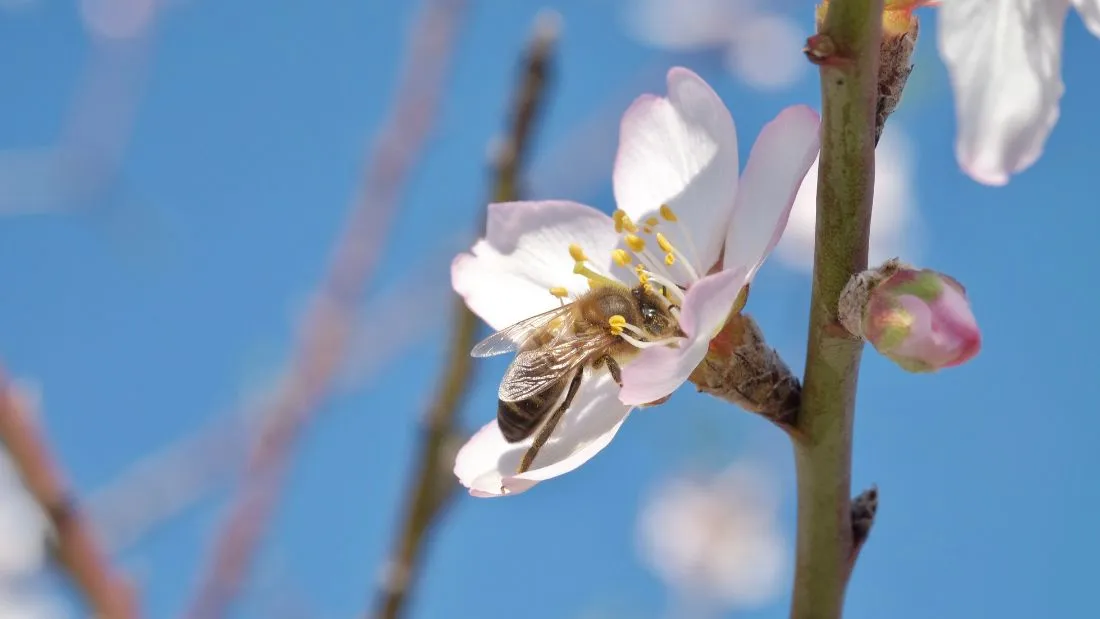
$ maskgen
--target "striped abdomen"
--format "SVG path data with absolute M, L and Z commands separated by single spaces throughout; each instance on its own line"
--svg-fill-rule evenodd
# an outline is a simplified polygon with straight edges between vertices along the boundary
M 497 417 L 498 425 L 505 439 L 512 443 L 522 441 L 531 435 L 552 410 L 571 378 L 567 376 L 557 383 L 542 392 L 524 400 L 509 402 L 498 399 L 498 412 Z

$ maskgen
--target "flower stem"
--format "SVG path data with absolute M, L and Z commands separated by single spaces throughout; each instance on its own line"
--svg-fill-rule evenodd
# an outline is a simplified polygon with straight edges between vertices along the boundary
M 862 341 L 850 336 L 838 322 L 838 300 L 850 277 L 866 269 L 873 189 L 878 61 L 883 0 L 832 0 L 819 34 L 829 38 L 835 46 L 838 61 L 820 65 L 822 89 L 822 141 L 819 168 L 816 237 L 810 324 L 801 408 L 794 442 L 798 487 L 798 513 L 796 566 L 791 619 L 835 619 L 841 616 L 853 544 L 850 495 L 852 426 Z

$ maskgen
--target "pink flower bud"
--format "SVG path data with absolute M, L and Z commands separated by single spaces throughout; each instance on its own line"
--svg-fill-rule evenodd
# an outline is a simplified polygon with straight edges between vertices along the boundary
M 951 277 L 929 270 L 918 270 L 902 267 L 889 274 L 870 289 L 869 297 L 863 307 L 859 325 L 863 336 L 882 354 L 893 360 L 905 370 L 913 372 L 930 372 L 964 363 L 978 353 L 981 343 L 980 332 L 963 286 Z

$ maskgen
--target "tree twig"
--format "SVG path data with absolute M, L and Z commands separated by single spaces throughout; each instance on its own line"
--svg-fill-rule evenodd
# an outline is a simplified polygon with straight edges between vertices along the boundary
M 456 486 L 451 469 L 461 438 L 455 430 L 455 418 L 462 404 L 472 378 L 472 362 L 469 352 L 475 343 L 479 321 L 458 296 L 454 300 L 452 337 L 446 364 L 435 399 L 428 411 L 419 448 L 414 452 L 418 470 L 411 483 L 402 521 L 403 526 L 382 577 L 372 616 L 378 619 L 395 619 L 402 616 L 417 576 L 417 566 L 432 528 L 455 493 Z M 522 77 L 517 87 L 510 124 L 505 140 L 495 145 L 492 201 L 498 202 L 518 199 L 521 173 L 536 117 L 542 106 L 553 50 L 557 37 L 557 16 L 544 14 L 537 19 L 534 33 L 522 65 Z
M 866 269 L 874 178 L 874 154 L 878 88 L 878 56 L 882 25 L 883 0 L 831 0 L 816 42 L 827 41 L 836 53 L 819 67 L 822 86 L 822 133 L 817 202 L 817 219 L 810 324 L 801 408 L 794 448 L 798 481 L 798 513 L 796 564 L 791 619 L 835 619 L 841 616 L 853 544 L 850 505 L 851 448 L 856 389 L 863 342 L 850 336 L 837 321 L 839 295 L 851 276 Z
M 355 306 L 362 297 L 369 277 L 376 263 L 404 181 L 430 134 L 459 26 L 465 14 L 466 0 L 428 0 L 409 37 L 409 54 L 392 106 L 392 118 L 382 123 L 384 129 L 373 149 L 361 188 L 332 254 L 329 270 L 320 283 L 300 331 L 296 349 L 277 387 L 249 459 L 241 489 L 215 542 L 212 557 L 187 614 L 192 619 L 214 619 L 223 616 L 241 586 L 277 498 L 292 448 L 304 425 L 323 404 L 344 359 L 357 317 Z
M 136 619 L 139 615 L 138 605 L 131 587 L 113 568 L 93 534 L 93 530 L 77 507 L 57 464 L 34 422 L 27 400 L 0 369 L 0 437 L 29 492 L 42 507 L 55 532 L 54 555 L 79 589 L 89 607 L 102 619 Z

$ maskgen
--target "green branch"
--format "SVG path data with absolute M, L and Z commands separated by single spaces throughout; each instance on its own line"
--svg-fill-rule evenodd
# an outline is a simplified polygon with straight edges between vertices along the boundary
M 819 169 L 816 237 L 809 337 L 801 407 L 794 447 L 798 480 L 798 513 L 796 567 L 791 619 L 835 619 L 841 616 L 853 547 L 850 495 L 852 427 L 862 342 L 849 336 L 836 320 L 839 295 L 851 276 L 866 269 L 874 176 L 878 61 L 883 0 L 831 0 L 818 36 L 828 41 L 832 54 L 820 67 L 822 90 L 822 142 Z

